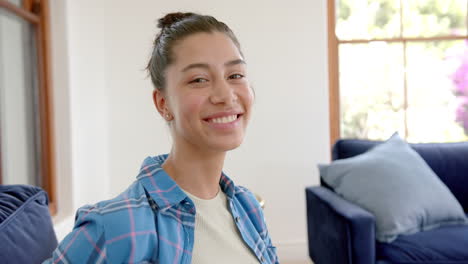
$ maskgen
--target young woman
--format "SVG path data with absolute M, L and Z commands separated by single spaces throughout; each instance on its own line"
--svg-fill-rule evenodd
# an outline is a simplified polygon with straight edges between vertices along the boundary
M 278 263 L 276 251 L 269 237 L 262 210 L 254 195 L 247 189 L 236 185 L 222 170 L 227 151 L 237 148 L 241 144 L 252 111 L 253 93 L 247 78 L 246 64 L 237 39 L 228 26 L 212 17 L 189 13 L 171 13 L 160 19 L 158 25 L 161 29 L 154 42 L 154 49 L 147 68 L 154 86 L 153 96 L 155 107 L 168 124 L 173 140 L 172 148 L 169 154 L 146 158 L 136 181 L 123 193 L 114 199 L 83 207 L 78 210 L 74 229 L 60 244 L 49 261 L 55 263 L 218 263 Z

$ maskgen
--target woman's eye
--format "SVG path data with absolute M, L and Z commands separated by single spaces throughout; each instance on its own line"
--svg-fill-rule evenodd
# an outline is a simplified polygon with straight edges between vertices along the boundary
M 242 74 L 232 74 L 234 75 L 230 75 L 229 78 L 230 79 L 240 79 L 244 77 Z
M 209 80 L 207 80 L 203 78 L 197 78 L 189 82 L 192 83 L 204 83 L 208 81 Z

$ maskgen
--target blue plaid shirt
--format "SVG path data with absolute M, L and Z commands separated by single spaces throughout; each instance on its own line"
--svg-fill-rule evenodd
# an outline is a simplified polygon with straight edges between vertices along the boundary
M 54 252 L 52 257 L 43 263 L 191 263 L 194 240 L 195 215 L 196 209 L 193 202 L 161 167 L 167 155 L 146 158 L 142 166 L 136 181 L 124 192 L 114 199 L 83 207 L 78 210 L 73 231 L 65 237 Z M 267 230 L 262 209 L 252 193 L 245 188 L 236 185 L 223 173 L 220 180 L 220 187 L 227 197 L 230 211 L 243 240 L 247 244 L 257 257 L 260 263 L 279 263 L 276 253 L 276 248 L 273 246 Z

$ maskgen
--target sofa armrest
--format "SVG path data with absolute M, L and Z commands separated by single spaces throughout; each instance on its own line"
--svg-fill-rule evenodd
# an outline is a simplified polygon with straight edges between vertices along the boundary
M 308 231 L 309 254 L 315 264 L 338 263 L 347 264 L 345 263 L 375 264 L 375 219 L 372 214 L 358 206 L 345 200 L 329 189 L 317 186 L 306 188 L 307 221 Z

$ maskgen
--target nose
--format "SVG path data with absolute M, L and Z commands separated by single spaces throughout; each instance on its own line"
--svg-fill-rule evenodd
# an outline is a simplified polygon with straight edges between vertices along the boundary
M 216 104 L 221 104 L 232 105 L 238 99 L 234 89 L 228 82 L 227 80 L 223 79 L 220 80 L 216 82 L 215 82 L 213 86 L 212 91 L 210 98 L 211 103 Z

